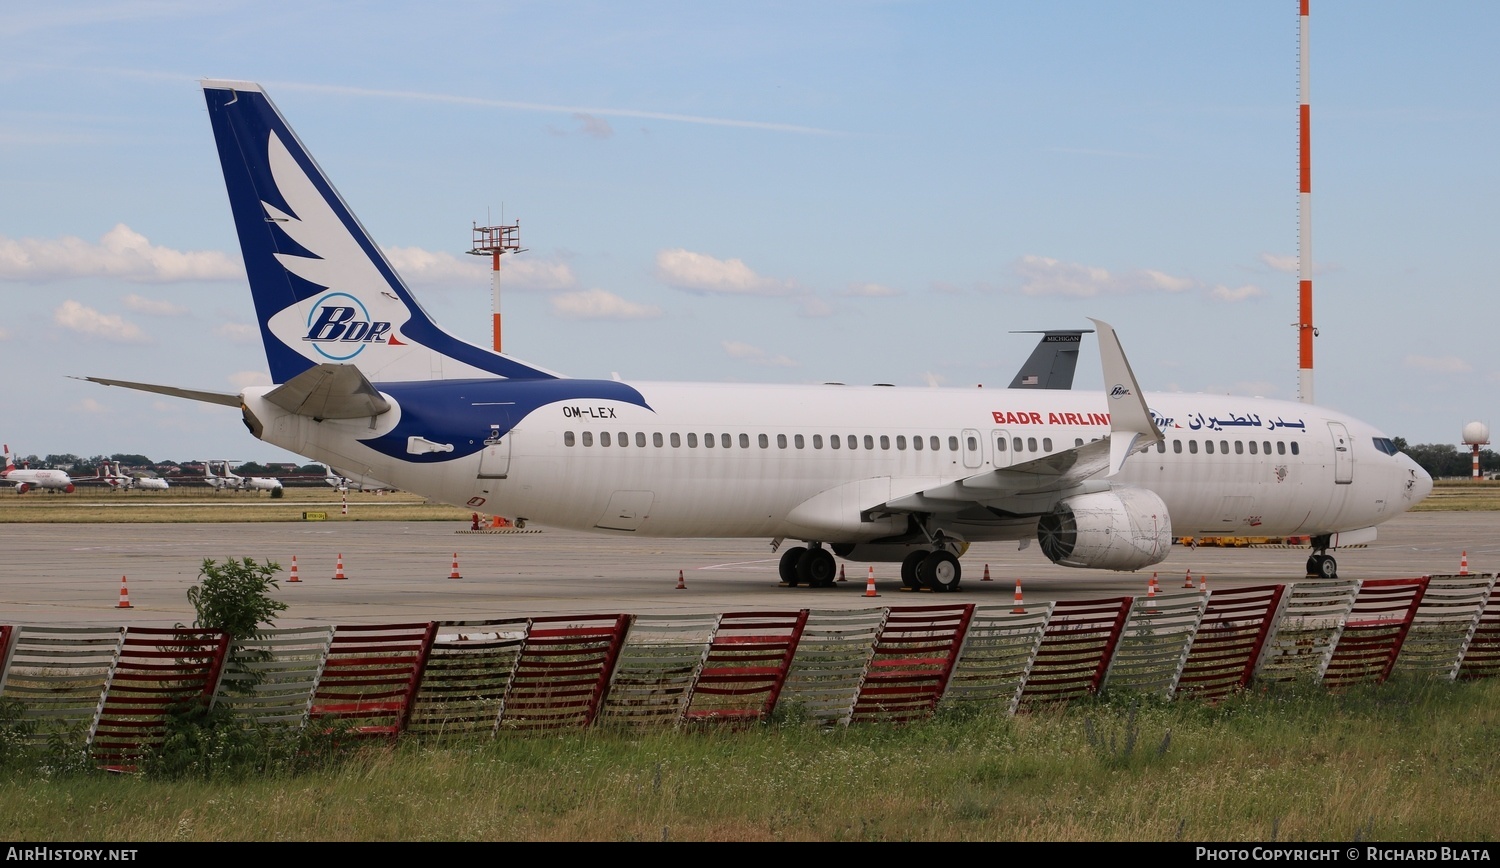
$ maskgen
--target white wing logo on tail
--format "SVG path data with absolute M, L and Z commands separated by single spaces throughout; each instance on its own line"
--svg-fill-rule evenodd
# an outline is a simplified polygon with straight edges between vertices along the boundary
M 372 345 L 403 345 L 397 334 L 398 324 L 406 319 L 409 312 L 399 299 L 391 300 L 385 278 L 274 131 L 268 140 L 268 161 L 274 181 L 292 215 L 262 200 L 266 217 L 313 257 L 280 253 L 274 256 L 289 273 L 330 291 L 287 307 L 270 318 L 270 329 L 282 342 L 314 361 L 348 361 Z

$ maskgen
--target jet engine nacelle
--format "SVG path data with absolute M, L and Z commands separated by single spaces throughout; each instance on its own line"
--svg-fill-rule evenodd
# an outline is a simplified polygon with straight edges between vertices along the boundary
M 1170 518 L 1164 502 L 1151 490 L 1119 486 L 1110 490 L 1065 498 L 1038 522 L 1038 540 L 1043 551 L 1052 562 L 1063 566 L 1130 571 L 1159 563 L 1167 557 L 1172 539 Z
M 65 485 L 63 489 L 64 493 L 73 493 L 75 490 L 75 484 L 70 483 Z
M 17 483 L 14 487 L 18 494 L 23 494 L 28 493 L 31 487 L 29 483 Z

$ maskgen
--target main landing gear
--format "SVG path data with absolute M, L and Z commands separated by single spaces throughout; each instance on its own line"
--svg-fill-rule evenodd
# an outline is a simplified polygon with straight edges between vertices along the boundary
M 778 569 L 781 581 L 788 586 L 806 585 L 810 587 L 830 587 L 834 584 L 837 573 L 837 565 L 833 554 L 817 542 L 810 547 L 797 546 L 788 549 L 782 554 Z
M 946 550 L 929 551 L 919 550 L 911 553 L 902 561 L 901 574 L 904 589 L 915 591 L 925 588 L 936 592 L 957 591 L 961 579 L 962 571 L 958 558 Z

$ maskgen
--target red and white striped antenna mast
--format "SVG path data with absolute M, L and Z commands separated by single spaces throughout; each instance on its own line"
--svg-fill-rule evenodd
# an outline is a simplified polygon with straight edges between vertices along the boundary
M 1318 333 L 1313 324 L 1312 299 L 1311 179 L 1310 136 L 1309 33 L 1309 0 L 1300 0 L 1298 73 L 1300 106 L 1299 113 L 1299 220 L 1298 243 L 1299 299 L 1299 378 L 1298 382 L 1299 400 L 1304 403 L 1314 403 L 1313 340 Z
M 511 224 L 486 226 L 482 227 L 474 223 L 472 246 L 468 252 L 473 255 L 490 256 L 492 260 L 492 293 L 493 347 L 496 352 L 502 352 L 501 295 L 500 280 L 501 256 L 506 253 L 523 253 L 519 240 L 519 220 Z

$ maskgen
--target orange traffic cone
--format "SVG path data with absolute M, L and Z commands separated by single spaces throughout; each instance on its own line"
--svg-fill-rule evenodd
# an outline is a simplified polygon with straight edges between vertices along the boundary
M 133 607 L 129 600 L 128 591 L 126 584 L 126 576 L 122 575 L 120 593 L 117 608 L 125 609 Z
M 1186 572 L 1184 583 L 1182 587 L 1185 589 L 1192 589 L 1195 587 L 1191 577 L 1191 569 Z
M 1208 593 L 1208 590 L 1206 578 L 1206 573 L 1200 576 L 1199 590 L 1203 593 Z
M 686 588 L 684 575 L 682 570 L 679 570 L 679 575 L 677 584 L 675 589 L 681 590 Z
M 843 564 L 840 564 L 839 573 L 838 577 L 836 581 L 839 582 L 846 582 L 845 569 Z
M 1155 571 L 1148 582 L 1148 604 L 1154 607 L 1158 584 L 1157 577 Z
M 1462 554 L 1459 575 L 1469 575 L 1467 553 L 1465 549 Z
M 454 552 L 451 572 L 448 578 L 451 579 L 461 579 L 462 577 L 459 572 L 458 563 L 458 554 Z
M 989 565 L 986 563 L 984 566 L 983 576 L 981 580 L 983 582 L 988 582 L 992 581 L 990 573 Z
M 342 561 L 342 554 L 339 552 L 336 563 L 336 570 L 335 574 L 332 578 L 335 580 L 346 580 L 347 577 L 344 573 L 344 569 Z
M 296 555 L 293 555 L 292 558 L 290 570 L 290 574 L 288 580 L 289 583 L 300 583 L 300 579 L 298 573 L 298 569 Z
M 1018 577 L 1015 584 L 1013 614 L 1025 614 L 1025 609 L 1023 603 L 1023 597 L 1022 592 L 1021 579 Z
M 864 597 L 876 597 L 881 596 L 876 592 L 875 577 L 873 566 L 870 566 L 868 570 L 867 586 Z

